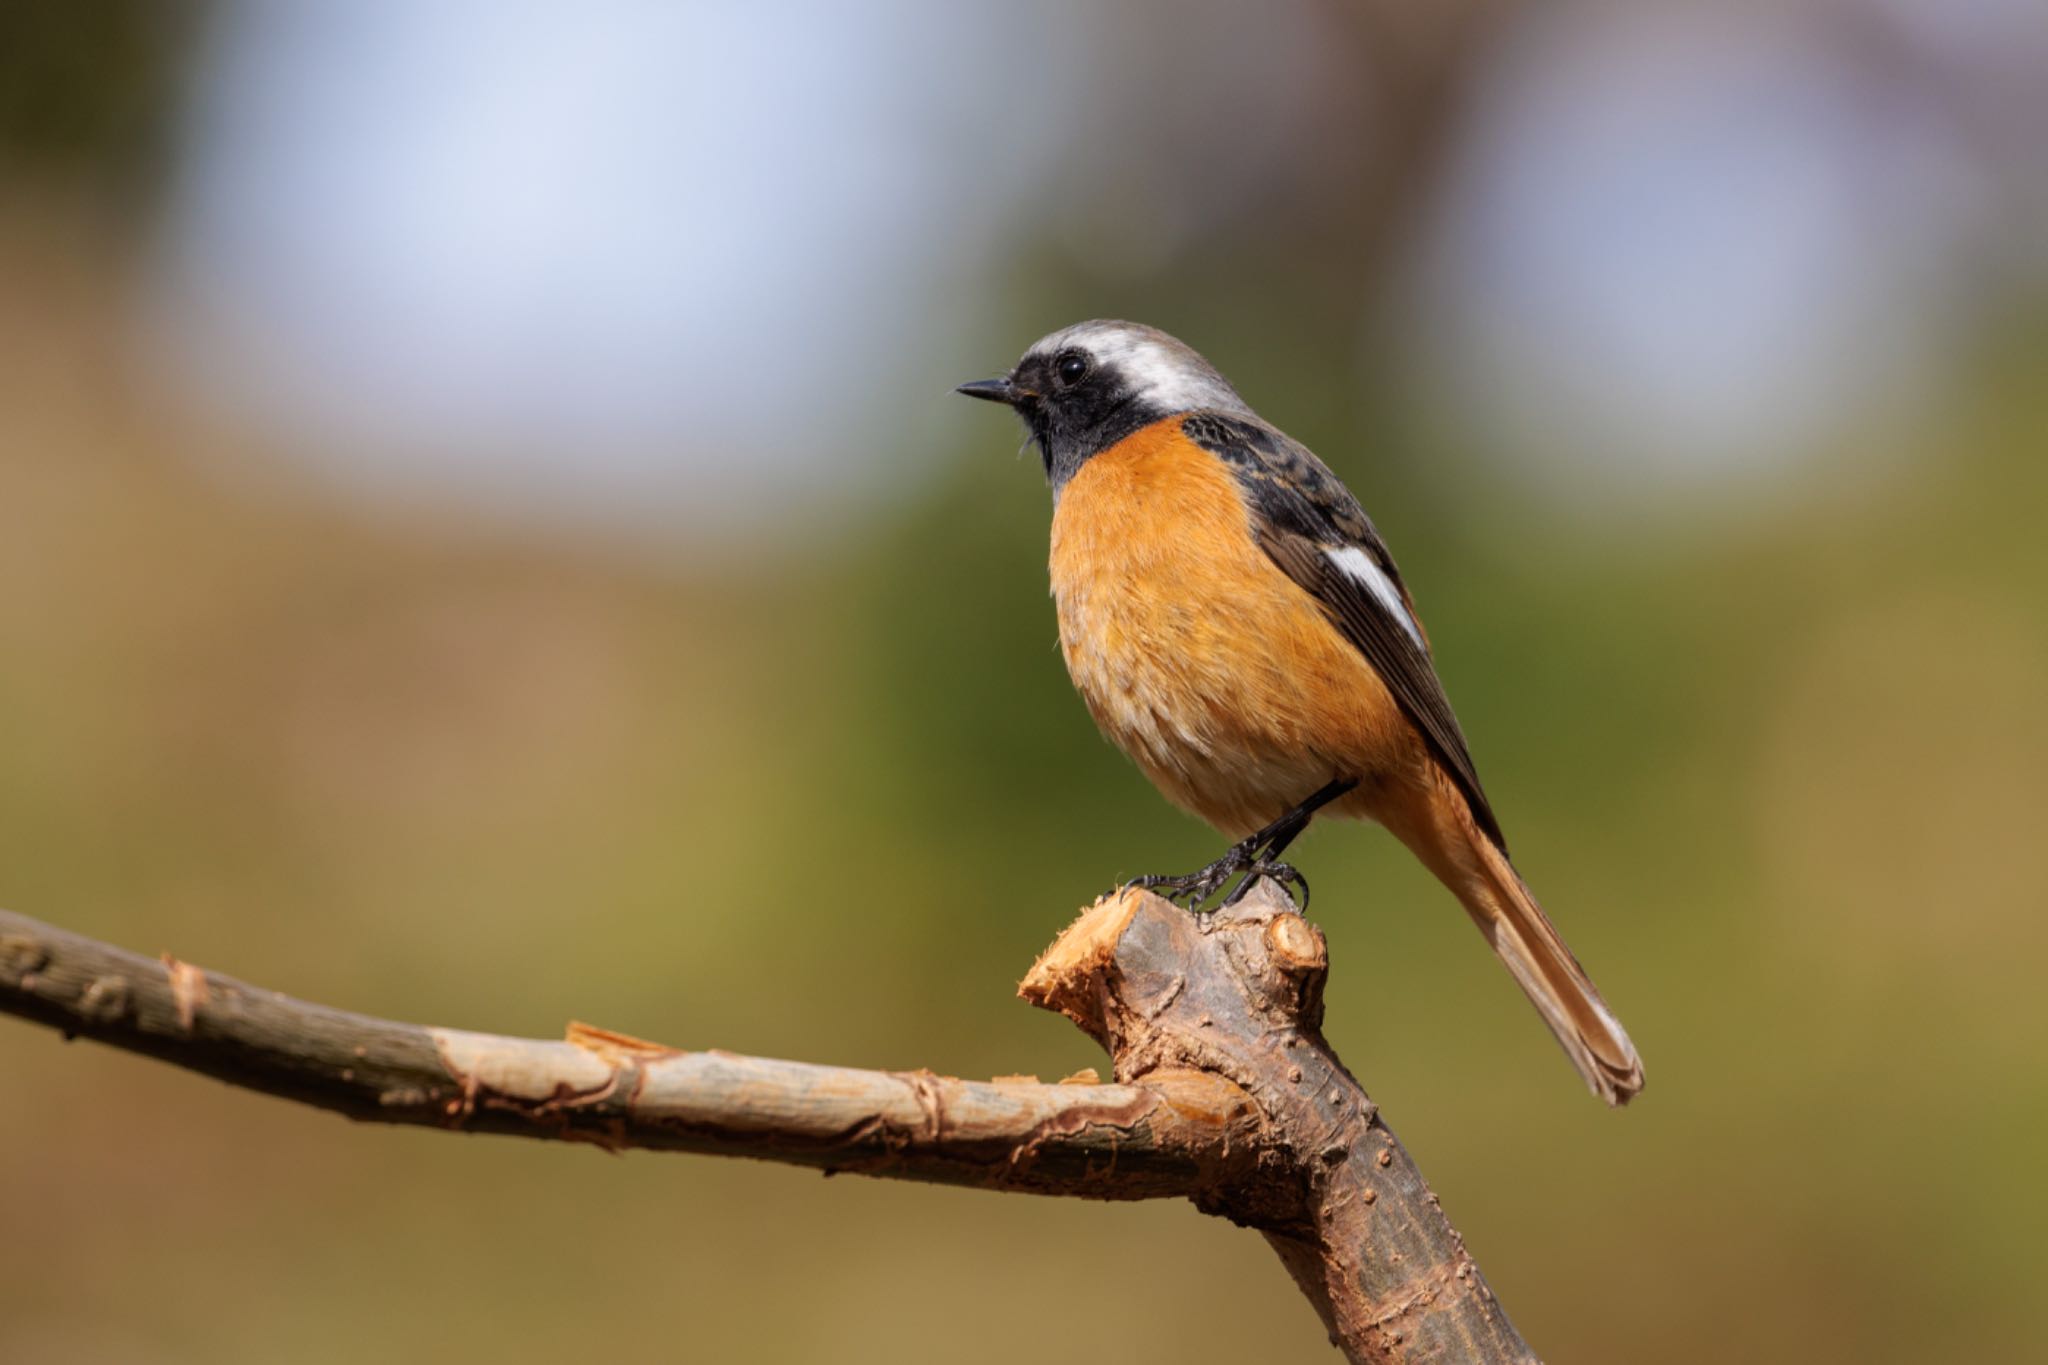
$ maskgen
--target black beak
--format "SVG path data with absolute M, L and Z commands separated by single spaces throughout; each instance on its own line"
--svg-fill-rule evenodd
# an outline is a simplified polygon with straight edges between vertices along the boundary
M 1021 395 L 1009 377 L 1001 377 L 968 382 L 957 386 L 955 392 L 978 399 L 1014 405 Z

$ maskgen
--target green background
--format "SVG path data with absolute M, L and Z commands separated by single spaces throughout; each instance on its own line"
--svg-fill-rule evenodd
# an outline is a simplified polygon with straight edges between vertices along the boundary
M 941 472 L 899 500 L 768 554 L 736 544 L 648 559 L 454 510 L 378 512 L 280 476 L 240 483 L 214 471 L 267 452 L 168 400 L 137 372 L 127 340 L 165 84 L 182 42 L 131 12 L 97 37 L 136 62 L 85 62 L 120 97 L 13 113 L 0 228 L 0 897 L 9 908 L 319 1001 L 417 1021 L 553 1037 L 571 1017 L 670 1043 L 862 1066 L 1058 1076 L 1101 1060 L 1074 1029 L 1011 998 L 1035 951 L 1112 879 L 1205 861 L 1219 840 L 1166 805 L 1094 732 L 1061 671 L 1043 579 L 1047 497 L 1006 418 L 935 391 L 909 424 Z M 958 379 L 986 373 L 1047 327 L 1087 314 L 1138 315 L 1198 341 L 1263 411 L 1314 445 L 1365 500 L 1402 560 L 1516 857 L 1642 1048 L 1648 1092 L 1620 1114 L 1591 1100 L 1447 895 L 1378 830 L 1320 826 L 1298 847 L 1333 954 L 1328 1034 L 1414 1153 L 1520 1328 L 1552 1360 L 2016 1360 L 2043 1339 L 2048 914 L 2048 611 L 2046 325 L 2025 300 L 1959 339 L 1962 380 L 1935 422 L 1820 453 L 1804 475 L 1667 514 L 1585 514 L 1505 488 L 1479 456 L 1356 376 L 1392 373 L 1393 355 L 1357 349 L 1356 301 L 1380 268 L 1369 256 L 1333 289 L 1325 232 L 1246 224 L 1174 270 L 1133 280 L 1028 251 L 994 294 Z M 0 1023 L 0 1357 L 13 1362 L 556 1359 L 1142 1361 L 1326 1358 L 1318 1325 L 1260 1239 L 1178 1204 L 1100 1205 L 838 1178 L 778 1167 L 360 1127 L 16 1023 Z M 1343 223 L 1379 230 L 1362 191 Z

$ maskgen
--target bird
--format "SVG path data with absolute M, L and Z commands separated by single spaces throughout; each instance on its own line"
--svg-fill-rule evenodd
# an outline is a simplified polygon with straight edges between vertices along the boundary
M 1049 569 L 1062 655 L 1076 689 L 1102 732 L 1134 761 L 1168 799 L 1238 842 L 1196 872 L 1134 880 L 1195 910 L 1241 876 L 1226 905 L 1264 876 L 1307 893 L 1306 879 L 1279 856 L 1321 814 L 1380 823 L 1453 893 L 1542 1017 L 1592 1092 L 1615 1107 L 1643 1088 L 1643 1067 L 1630 1038 L 1516 870 L 1435 666 L 1429 636 L 1389 548 L 1356 497 L 1312 451 L 1260 417 L 1215 367 L 1184 342 L 1146 325 L 1100 318 L 1065 327 L 1034 342 L 1007 374 L 958 385 L 957 393 L 1011 407 L 1040 454 L 1053 499 Z

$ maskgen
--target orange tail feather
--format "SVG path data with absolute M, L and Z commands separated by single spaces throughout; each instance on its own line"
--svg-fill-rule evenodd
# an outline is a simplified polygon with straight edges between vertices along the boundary
M 1533 1004 L 1589 1087 L 1611 1107 L 1625 1104 L 1644 1087 L 1643 1066 L 1630 1038 L 1508 859 L 1474 823 L 1463 799 L 1446 778 L 1436 791 L 1430 815 L 1420 828 L 1406 827 L 1407 821 L 1388 821 L 1390 827 L 1458 897 L 1477 926 Z

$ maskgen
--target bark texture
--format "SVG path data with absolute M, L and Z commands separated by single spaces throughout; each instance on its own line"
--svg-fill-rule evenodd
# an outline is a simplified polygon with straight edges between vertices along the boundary
M 0 1010 L 258 1090 L 373 1121 L 768 1159 L 848 1172 L 1026 1192 L 1119 1199 L 1177 1196 L 1264 1233 L 1350 1360 L 1398 1362 L 1533 1361 L 1408 1156 L 1319 1034 L 1327 962 L 1322 935 L 1268 882 L 1236 907 L 1198 918 L 1148 893 L 1127 890 L 1088 909 L 1034 965 L 1019 993 L 1074 1020 L 1112 1055 L 1117 1084 L 1098 1084 L 1092 1072 L 1053 1084 L 1022 1076 L 980 1082 L 915 1072 L 869 1071 L 667 1047 L 577 1023 L 562 1041 L 523 1039 L 376 1019 L 301 1001 L 164 957 L 152 959 L 0 910 Z
M 1047 951 L 1023 986 L 1027 998 L 1065 1013 L 1111 1052 L 1119 1081 L 1138 1085 L 1159 1072 L 1193 1070 L 1228 1081 L 1248 1095 L 1260 1118 L 1251 1178 L 1210 1186 L 1193 1196 L 1198 1207 L 1262 1231 L 1342 1349 L 1354 1361 L 1492 1362 L 1534 1361 L 1413 1163 L 1362 1088 L 1329 1049 L 1320 1032 L 1327 959 L 1324 939 L 1271 882 L 1262 882 L 1244 902 L 1211 916 L 1191 916 L 1157 897 L 1131 893 L 1098 904 Z

